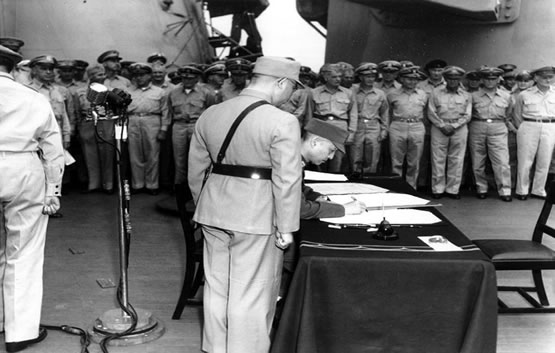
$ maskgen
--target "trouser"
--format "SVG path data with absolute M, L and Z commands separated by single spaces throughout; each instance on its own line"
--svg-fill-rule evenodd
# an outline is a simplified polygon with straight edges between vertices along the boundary
M 159 161 L 160 143 L 157 137 L 161 126 L 160 117 L 156 115 L 147 115 L 145 116 L 131 115 L 129 119 L 128 130 L 129 152 L 130 162 L 132 177 L 132 187 L 135 189 L 140 189 L 146 186 L 147 189 L 157 189 L 159 186 Z
M 431 180 L 432 170 L 431 149 L 431 123 L 425 123 L 426 133 L 424 139 L 423 150 L 419 166 L 419 174 L 417 183 L 417 187 L 426 188 L 430 186 L 430 183 L 433 187 L 433 183 Z
M 172 139 L 175 170 L 175 184 L 187 184 L 188 162 L 188 157 L 191 139 L 194 132 L 195 123 L 189 123 L 182 121 L 174 121 L 172 128 Z
M 114 164 L 115 154 L 114 121 L 109 121 L 101 120 L 97 122 L 97 130 L 100 138 L 96 136 L 93 121 L 85 121 L 79 127 L 79 133 L 84 159 L 86 165 L 88 176 L 88 190 L 93 190 L 101 188 L 105 190 L 112 190 L 114 186 Z
M 45 195 L 45 174 L 40 160 L 37 153 L 14 153 L 0 152 L 0 220 L 0 282 L 2 287 L 0 293 L 0 328 L 4 329 L 6 342 L 21 341 L 36 338 L 39 330 L 43 288 L 42 278 L 43 272 L 44 250 L 48 216 L 41 214 Z
M 518 165 L 516 193 L 520 195 L 528 195 L 530 186 L 530 171 L 535 158 L 535 168 L 531 193 L 538 196 L 546 196 L 545 186 L 555 144 L 555 123 L 541 123 L 524 121 L 520 126 L 517 133 L 517 147 Z
M 504 122 L 499 122 L 471 121 L 469 131 L 469 142 L 477 193 L 486 193 L 488 189 L 488 183 L 486 175 L 486 159 L 489 157 L 492 167 L 497 188 L 497 191 L 500 196 L 511 196 L 511 178 L 509 161 L 508 138 L 508 129 Z
M 338 150 L 334 153 L 334 157 L 327 163 L 327 171 L 331 173 L 340 173 L 345 171 L 342 169 L 344 158 L 345 160 L 345 154 Z M 336 120 L 328 121 L 327 122 L 333 125 L 337 126 L 346 131 L 347 131 L 348 127 L 348 121 L 335 119 Z
M 508 135 L 509 162 L 511 173 L 511 188 L 515 188 L 516 184 L 517 176 L 517 135 L 513 132 L 509 132 Z
M 431 149 L 432 171 L 432 192 L 440 194 L 446 192 L 458 195 L 462 179 L 464 159 L 467 144 L 468 128 L 464 125 L 456 130 L 454 134 L 450 136 L 444 135 L 441 130 L 434 126 L 431 129 Z
M 173 155 L 172 132 L 171 126 L 170 125 L 166 139 L 160 143 L 160 156 L 159 160 L 160 165 L 159 178 L 161 186 L 171 189 L 173 187 L 175 175 L 174 168 Z
M 425 129 L 423 122 L 411 122 L 393 121 L 390 126 L 389 138 L 392 168 L 392 173 L 401 176 L 403 175 L 403 165 L 406 158 L 407 167 L 405 179 L 409 185 L 416 189 L 419 172 L 419 166 L 424 147 Z
M 202 350 L 211 353 L 268 353 L 270 346 L 270 332 L 280 285 L 282 266 L 283 251 L 276 247 L 274 235 L 250 234 L 225 230 L 203 225 L 204 239 L 204 259 L 205 281 L 203 302 L 204 312 L 204 324 Z
M 377 120 L 359 119 L 358 126 L 353 145 L 351 146 L 352 168 L 352 172 L 363 172 L 376 173 L 381 150 L 381 143 L 379 140 L 381 128 L 379 121 Z

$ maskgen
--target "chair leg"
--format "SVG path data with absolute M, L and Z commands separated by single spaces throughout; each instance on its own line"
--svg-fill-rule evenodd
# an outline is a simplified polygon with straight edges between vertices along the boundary
M 172 317 L 173 320 L 179 320 L 182 314 L 186 304 L 191 295 L 191 289 L 193 285 L 194 275 L 194 266 L 192 271 L 190 270 L 194 263 L 191 264 L 188 260 L 186 264 L 186 269 L 184 279 L 184 281 L 179 299 L 173 314 Z
M 191 298 L 195 296 L 204 279 L 204 274 L 202 262 L 201 261 L 198 265 L 197 271 L 195 275 L 191 288 L 190 296 Z
M 532 270 L 533 278 L 535 286 L 536 287 L 539 300 L 543 307 L 544 306 L 549 306 L 549 303 L 545 289 L 542 276 L 541 270 Z

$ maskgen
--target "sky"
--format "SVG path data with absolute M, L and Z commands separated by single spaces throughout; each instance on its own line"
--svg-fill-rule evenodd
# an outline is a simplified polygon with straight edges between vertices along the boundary
M 303 65 L 311 67 L 313 71 L 317 72 L 324 62 L 325 52 L 325 38 L 321 35 L 302 19 L 296 10 L 296 0 L 270 0 L 270 5 L 257 19 L 257 24 L 262 37 L 262 44 L 264 55 L 275 56 L 292 57 Z M 219 30 L 229 35 L 231 16 L 225 16 L 213 19 L 213 25 Z

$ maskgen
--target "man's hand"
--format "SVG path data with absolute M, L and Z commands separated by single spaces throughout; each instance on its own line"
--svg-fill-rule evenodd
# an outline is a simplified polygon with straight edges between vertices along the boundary
M 453 126 L 451 125 L 445 125 L 444 127 L 440 128 L 441 132 L 445 135 L 448 136 L 452 136 L 454 134 L 455 130 Z
M 165 130 L 160 130 L 157 135 L 157 140 L 162 141 L 164 141 L 166 139 L 167 135 L 167 131 Z
M 354 132 L 350 132 L 346 141 L 346 144 L 352 144 L 354 142 L 355 134 Z
M 353 200 L 353 201 L 343 205 L 345 209 L 345 214 L 348 215 L 352 215 L 361 214 L 361 213 L 366 211 L 366 206 L 364 203 L 357 200 Z
M 70 146 L 70 142 L 68 141 L 64 141 L 63 144 L 63 148 L 67 150 L 67 148 L 68 150 Z
M 292 233 L 280 233 L 278 230 L 276 233 L 276 246 L 281 249 L 285 250 L 288 246 L 292 244 L 294 239 Z
M 383 129 L 384 130 L 381 130 L 380 134 L 377 139 L 379 143 L 380 142 L 383 141 L 387 138 L 388 134 L 387 130 Z
M 60 201 L 58 197 L 56 196 L 46 196 L 44 200 L 43 206 L 42 213 L 46 215 L 52 215 L 56 213 L 60 208 Z

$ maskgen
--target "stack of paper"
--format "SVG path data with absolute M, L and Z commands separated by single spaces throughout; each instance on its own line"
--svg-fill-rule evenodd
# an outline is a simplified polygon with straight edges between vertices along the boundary
M 355 200 L 362 202 L 367 206 L 367 209 L 396 208 L 421 207 L 430 206 L 430 201 L 422 198 L 407 194 L 395 193 L 374 193 L 370 194 L 335 195 L 330 195 L 328 196 L 331 201 L 336 203 L 345 204 Z
M 322 173 L 324 172 L 308 171 L 309 170 L 305 171 L 304 179 L 306 180 L 315 181 L 346 181 L 348 180 L 346 176 L 342 174 Z
M 311 183 L 309 186 L 315 191 L 321 194 L 326 195 L 341 195 L 360 194 L 383 193 L 387 192 L 389 190 L 374 185 L 361 183 Z
M 383 211 L 379 210 L 364 212 L 357 215 L 347 215 L 343 217 L 329 218 L 325 218 L 319 219 L 322 221 L 335 224 L 366 224 L 370 226 L 376 226 L 385 218 L 390 224 L 409 225 L 432 224 L 441 222 L 441 219 L 436 216 L 431 212 L 422 210 L 406 209 L 388 209 Z

